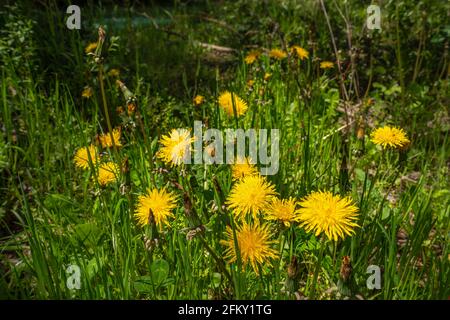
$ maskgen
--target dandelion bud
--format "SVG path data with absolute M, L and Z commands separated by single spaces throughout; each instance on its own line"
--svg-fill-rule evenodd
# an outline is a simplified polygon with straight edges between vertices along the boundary
M 296 256 L 293 256 L 289 265 L 288 266 L 287 273 L 288 277 L 292 279 L 296 278 L 299 272 L 299 268 L 298 261 Z
M 122 173 L 126 173 L 129 172 L 129 161 L 128 157 L 125 157 L 125 158 L 122 163 L 122 168 L 121 166 Z
M 100 26 L 98 30 L 99 41 L 100 40 L 101 42 L 105 42 L 104 41 L 106 37 L 106 31 Z
M 136 108 L 135 104 L 132 102 L 131 102 L 127 104 L 127 111 L 128 115 L 132 115 L 135 112 Z
M 397 240 L 397 246 L 400 248 L 402 248 L 407 244 L 408 240 L 408 236 L 407 232 L 403 229 L 399 229 L 396 236 Z
M 357 131 L 356 134 L 358 139 L 360 140 L 364 139 L 365 133 L 365 125 L 362 119 L 361 118 L 357 127 Z
M 347 282 L 351 274 L 352 270 L 352 268 L 349 256 L 344 256 L 342 260 L 342 263 L 340 269 L 340 276 L 344 282 Z
M 361 140 L 364 138 L 364 129 L 363 127 L 359 127 L 357 130 L 357 137 L 360 141 Z
M 124 110 L 122 106 L 120 106 L 116 108 L 117 115 L 118 114 L 120 115 L 124 113 Z
M 116 80 L 116 83 L 120 88 L 124 96 L 127 101 L 131 102 L 135 100 L 136 100 L 136 98 L 132 92 L 126 87 L 124 83 L 119 80 Z
M 151 251 L 159 245 L 159 240 L 155 238 L 156 239 L 150 239 L 146 236 L 144 236 L 144 244 L 145 248 L 149 251 Z
M 199 234 L 203 233 L 205 231 L 205 227 L 202 225 L 199 226 L 193 229 L 189 230 L 186 236 L 186 238 L 189 242 L 191 240 Z
M 403 145 L 399 147 L 399 150 L 402 152 L 406 152 L 409 148 L 411 144 L 411 142 L 409 141 L 405 141 Z

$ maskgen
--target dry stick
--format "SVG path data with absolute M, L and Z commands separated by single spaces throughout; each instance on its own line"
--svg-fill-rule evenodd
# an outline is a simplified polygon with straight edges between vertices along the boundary
M 155 19 L 144 12 L 144 13 L 140 14 L 150 20 L 155 28 L 155 29 L 168 33 L 168 34 L 177 36 L 181 38 L 186 39 L 187 38 L 187 34 L 183 34 L 170 30 L 166 28 L 162 28 L 156 23 Z
M 224 28 L 236 34 L 237 35 L 241 36 L 241 33 L 232 27 L 224 21 L 220 20 L 205 16 L 200 17 L 200 18 L 208 22 L 211 22 L 216 24 L 223 28 Z
M 369 70 L 371 70 L 370 75 L 369 73 L 369 78 L 366 89 L 364 92 L 364 96 L 362 97 L 365 99 L 367 97 L 372 84 L 373 76 L 372 67 L 373 69 L 373 56 L 371 48 L 372 48 L 372 40 L 369 36 L 369 49 L 370 54 L 369 61 Z M 366 28 L 366 24 L 364 24 L 362 28 L 360 38 L 364 33 Z M 358 39 L 361 40 L 361 39 L 362 38 Z
M 153 17 L 150 16 L 145 12 L 141 14 L 143 16 L 147 18 L 151 21 L 153 25 L 156 29 L 160 29 L 159 26 Z
M 331 26 L 329 19 L 323 0 L 319 0 L 326 19 L 327 24 L 330 34 L 335 55 L 338 68 L 340 84 L 341 89 L 342 93 L 343 94 L 345 99 L 344 104 L 344 106 L 346 117 L 345 117 L 347 125 L 349 124 L 349 121 L 347 109 L 347 102 L 349 101 L 349 97 L 344 83 L 344 78 L 342 72 L 340 59 L 339 59 L 337 47 L 334 39 L 334 35 Z
M 351 125 L 356 121 L 354 120 L 351 121 L 347 124 L 346 124 L 335 130 L 329 134 L 323 137 L 322 140 L 325 140 L 336 133 L 341 131 L 345 129 Z M 318 143 L 317 141 L 316 144 Z
M 352 26 L 348 19 L 342 12 L 336 2 L 336 0 L 334 0 L 334 1 L 336 8 L 343 19 L 346 25 L 347 33 L 346 31 L 347 36 L 347 40 L 349 48 L 350 63 L 351 69 L 351 74 L 352 80 L 351 85 L 353 85 L 357 96 L 358 100 L 360 100 L 359 95 L 359 87 L 357 81 L 357 75 L 356 70 L 355 57 L 352 51 L 353 51 L 352 40 Z
M 103 45 L 105 40 L 106 36 L 105 30 L 100 26 L 98 30 L 99 39 L 98 40 L 98 45 L 96 51 L 96 56 L 95 60 L 98 64 L 98 73 L 100 88 L 105 116 L 110 137 L 116 160 L 120 161 L 120 167 L 122 170 L 122 165 L 120 156 L 115 143 L 110 117 L 108 108 L 104 86 L 104 79 L 103 72 L 104 74 L 103 65 L 103 58 L 101 57 Z
M 193 43 L 194 45 L 208 49 L 213 50 L 220 52 L 227 53 L 237 53 L 238 51 L 237 49 L 211 44 L 194 40 Z M 161 28 L 156 22 L 153 18 L 146 13 L 144 13 L 141 15 L 149 19 L 157 30 L 167 33 L 167 34 L 176 36 L 180 38 L 187 39 L 187 34 L 184 34 L 173 31 L 166 28 Z
M 346 10 L 347 16 L 343 14 L 338 5 L 336 1 L 337 0 L 333 0 L 336 8 L 346 24 L 347 34 L 347 40 L 349 48 L 350 62 L 352 80 L 351 84 L 353 84 L 359 104 L 361 106 L 361 101 L 359 93 L 359 83 L 357 79 L 357 73 L 356 68 L 355 57 L 353 53 L 352 36 L 352 27 L 349 21 L 347 12 Z M 356 120 L 352 120 L 351 122 L 344 126 L 343 126 L 330 134 L 324 137 L 323 140 L 334 134 L 344 129 L 353 124 Z M 368 86 L 366 91 L 364 97 L 368 94 L 371 84 L 372 80 L 372 73 L 370 73 Z M 353 172 L 353 171 L 357 164 L 357 160 L 349 170 L 349 172 Z M 370 61 L 371 68 L 373 63 L 373 58 L 371 54 Z
M 401 50 L 400 41 L 400 34 L 399 17 L 398 6 L 397 2 L 395 6 L 396 22 L 396 54 L 398 63 L 399 77 L 401 89 L 401 95 L 402 109 L 405 105 L 405 82 L 403 70 L 403 66 Z
M 106 96 L 104 88 L 103 69 L 103 65 L 99 63 L 99 78 L 100 88 L 105 115 L 106 121 L 114 152 L 117 157 L 118 160 L 120 160 L 118 156 L 119 153 L 117 151 L 116 144 L 114 138 L 110 117 L 106 100 Z
M 202 42 L 198 41 L 194 41 L 193 44 L 204 48 L 213 50 L 225 53 L 236 53 L 237 51 L 237 50 L 233 48 L 216 45 Z
M 369 78 L 366 90 L 365 89 L 364 98 L 366 98 L 368 96 L 370 88 L 372 84 L 373 78 L 373 74 L 372 70 L 373 66 L 373 56 L 371 51 L 370 53 L 370 57 L 369 68 L 371 71 L 369 75 Z M 371 45 L 371 42 L 370 43 Z
M 413 84 L 414 83 L 418 75 L 419 70 L 422 60 L 421 54 L 424 50 L 423 47 L 425 44 L 425 32 L 423 28 L 420 34 L 419 48 L 417 49 L 416 58 L 414 69 L 412 80 Z
M 447 59 L 448 55 L 449 43 L 447 39 L 444 46 L 444 53 L 442 59 L 440 59 L 444 62 L 440 65 L 444 66 L 442 68 L 441 74 L 440 72 L 439 77 L 438 79 L 440 79 L 444 77 L 444 75 L 448 69 L 447 63 Z M 448 71 L 447 74 L 446 78 L 448 78 Z
M 349 101 L 349 96 L 346 89 L 344 81 L 344 77 L 342 72 L 341 63 L 339 57 L 338 52 L 330 22 L 323 0 L 319 0 L 326 19 L 327 24 L 330 34 L 334 51 L 335 52 L 336 60 L 338 66 L 340 85 L 342 93 L 345 99 L 344 104 L 344 108 L 346 127 L 349 127 L 351 124 L 349 120 L 348 110 L 347 105 Z M 349 147 L 347 138 L 349 131 L 345 132 L 345 138 L 344 140 L 346 148 L 346 152 L 349 153 Z M 346 22 L 348 30 L 347 32 L 347 36 L 350 37 L 349 32 L 349 26 L 348 21 L 344 18 Z M 351 43 L 350 38 L 348 38 L 350 49 L 351 51 Z M 344 157 L 343 162 L 345 159 L 348 155 L 344 153 Z

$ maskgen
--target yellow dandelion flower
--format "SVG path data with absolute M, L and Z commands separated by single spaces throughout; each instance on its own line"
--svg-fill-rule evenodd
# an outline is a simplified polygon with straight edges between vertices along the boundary
M 93 164 L 96 164 L 99 160 L 97 152 L 95 145 L 92 144 L 88 147 L 82 147 L 78 149 L 77 149 L 76 153 L 74 157 L 74 162 L 77 167 L 84 169 L 88 169 L 90 164 L 89 163 L 89 155 Z
M 405 146 L 409 145 L 410 141 L 407 137 L 403 129 L 394 127 L 385 126 L 375 130 L 371 134 L 371 141 L 376 144 L 380 145 L 384 148 L 390 147 L 397 148 L 401 148 Z
M 172 211 L 176 206 L 176 197 L 172 193 L 165 190 L 166 189 L 159 190 L 155 188 L 151 190 L 147 190 L 147 194 L 139 196 L 138 200 L 138 204 L 134 214 L 138 221 L 141 226 L 148 225 L 155 223 L 157 227 L 161 230 L 164 225 L 169 225 L 168 219 L 174 217 Z
M 196 95 L 193 100 L 194 105 L 198 106 L 204 103 L 205 99 L 202 95 Z
M 296 54 L 299 59 L 302 60 L 307 59 L 309 56 L 309 52 L 303 48 L 299 46 L 292 46 L 291 51 Z
M 255 82 L 253 79 L 249 79 L 247 82 L 247 86 L 250 88 L 253 87 L 253 86 Z
M 257 175 L 258 173 L 256 166 L 252 163 L 252 159 L 247 157 L 243 159 L 239 157 L 236 160 L 235 164 L 232 165 L 232 179 L 235 180 L 239 180 L 247 176 L 253 175 Z
M 109 133 L 102 134 L 99 138 L 101 144 L 103 148 L 110 147 L 111 147 L 113 146 L 113 142 L 116 147 L 121 147 L 122 145 L 120 140 L 121 138 L 121 131 L 120 127 L 118 128 L 113 129 L 112 136 L 113 136 L 113 140 L 111 138 L 111 134 Z
M 104 186 L 117 180 L 120 170 L 119 166 L 116 163 L 112 162 L 107 162 L 101 164 L 98 169 L 98 173 L 97 180 L 100 185 Z
M 236 183 L 231 190 L 226 203 L 233 212 L 237 218 L 242 218 L 250 213 L 256 219 L 259 213 L 264 210 L 271 200 L 276 194 L 274 186 L 269 182 L 267 181 L 265 177 L 258 175 L 249 175 L 238 181 Z
M 95 42 L 91 43 L 90 43 L 86 46 L 85 51 L 85 53 L 90 53 L 94 51 L 97 47 L 97 43 Z
M 329 61 L 322 61 L 320 64 L 320 68 L 323 69 L 329 69 L 334 67 L 334 63 Z
M 235 93 L 231 93 L 228 91 L 226 91 L 220 95 L 218 100 L 219 104 L 225 111 L 229 116 L 233 116 L 234 112 L 233 105 L 236 110 L 237 117 L 243 115 L 246 111 L 248 107 L 246 102 L 237 95 Z
M 120 75 L 120 70 L 114 68 L 108 71 L 108 75 L 111 77 L 119 77 Z
M 91 97 L 92 97 L 93 93 L 93 89 L 92 88 L 88 86 L 89 87 L 85 87 L 82 92 L 82 97 L 88 99 Z
M 267 73 L 267 71 L 264 75 L 263 79 L 265 80 L 263 81 L 267 81 L 271 79 L 270 78 L 272 77 L 272 74 L 271 73 Z
M 173 129 L 169 135 L 163 135 L 161 139 L 160 138 L 160 143 L 162 146 L 157 155 L 159 158 L 168 164 L 173 165 L 179 165 L 183 163 L 185 157 L 189 156 L 191 149 L 191 143 L 195 141 L 195 137 L 191 137 L 189 130 L 185 129 Z
M 247 56 L 246 56 L 244 60 L 246 64 L 252 64 L 259 58 L 260 54 L 260 52 L 258 51 L 252 51 L 250 52 L 249 52 Z
M 337 241 L 340 236 L 344 240 L 345 234 L 349 236 L 354 233 L 354 228 L 359 226 L 353 221 L 357 220 L 358 214 L 357 215 L 358 208 L 354 205 L 349 197 L 342 198 L 338 195 L 334 195 L 330 192 L 317 191 L 310 194 L 300 201 L 299 218 L 300 224 L 307 232 L 314 231 L 316 236 L 324 232 L 328 238 Z
M 299 212 L 297 208 L 298 204 L 296 200 L 292 198 L 284 199 L 274 198 L 270 203 L 265 210 L 265 219 L 269 220 L 273 220 L 282 222 L 286 227 L 289 227 L 291 223 L 299 221 Z
M 269 53 L 269 57 L 274 58 L 280 60 L 281 60 L 287 57 L 287 53 L 284 51 L 280 49 L 271 49 Z
M 277 244 L 277 241 L 270 240 L 270 235 L 271 233 L 268 226 L 256 224 L 252 225 L 244 222 L 242 226 L 236 226 L 236 238 L 243 267 L 250 265 L 257 274 L 258 272 L 258 266 L 271 266 L 271 259 L 275 259 L 278 258 L 278 252 L 271 247 Z M 219 242 L 226 247 L 225 252 L 225 257 L 230 263 L 237 262 L 237 252 L 232 229 L 228 225 L 225 232 L 226 239 Z

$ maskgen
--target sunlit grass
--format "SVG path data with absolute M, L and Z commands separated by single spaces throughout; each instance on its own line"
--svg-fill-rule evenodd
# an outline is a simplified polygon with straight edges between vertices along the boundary
M 289 54 L 281 49 L 281 43 L 265 44 L 267 51 L 241 50 L 232 68 L 207 67 L 203 59 L 207 52 L 192 50 L 196 73 L 188 75 L 179 69 L 183 89 L 173 96 L 156 84 L 158 76 L 168 84 L 172 78 L 157 68 L 149 83 L 142 76 L 149 66 L 139 67 L 148 57 L 138 44 L 133 56 L 127 55 L 123 42 L 108 48 L 100 65 L 84 51 L 95 38 L 83 39 L 71 35 L 71 49 L 83 76 L 73 81 L 84 82 L 79 91 L 71 90 L 71 79 L 62 79 L 55 75 L 45 88 L 25 81 L 12 69 L 2 71 L 0 120 L 4 133 L 8 163 L 3 170 L 2 192 L 7 212 L 14 222 L 0 220 L 7 232 L 0 240 L 1 264 L 0 297 L 13 298 L 68 299 L 294 299 L 303 298 L 336 299 L 361 297 L 365 299 L 446 299 L 449 293 L 445 285 L 448 280 L 449 201 L 448 166 L 449 149 L 448 134 L 432 127 L 424 137 L 420 119 L 405 124 L 398 104 L 389 118 L 377 115 L 383 113 L 381 96 L 375 105 L 362 100 L 360 110 L 343 109 L 336 66 L 325 63 L 331 56 L 319 56 L 306 42 L 292 43 L 297 49 Z M 172 143 L 163 158 L 164 138 L 179 127 L 192 131 L 195 120 L 200 120 L 209 128 L 280 129 L 280 167 L 276 175 L 261 178 L 254 168 L 246 169 L 251 173 L 239 180 L 231 165 L 182 164 L 171 156 L 185 154 Z M 294 210 L 290 221 L 264 217 L 274 196 L 294 201 L 301 218 L 301 200 L 322 189 L 351 203 L 351 228 L 328 231 L 326 217 L 321 217 L 321 230 L 302 226 Z M 410 141 L 404 149 L 382 148 L 370 140 L 372 132 L 383 125 L 402 126 Z M 366 284 L 370 264 L 381 267 L 381 289 L 371 290 Z M 69 264 L 81 267 L 80 290 L 70 290 L 67 286 Z M 167 204 L 160 193 L 143 198 L 150 190 L 167 190 L 172 196 Z M 351 274 L 344 280 L 341 270 L 343 258 L 351 263 Z M 117 35 L 127 37 L 124 32 L 107 30 L 107 41 Z M 316 203 L 307 211 L 308 215 L 327 207 Z M 266 181 L 240 188 L 246 179 Z M 160 59 L 181 59 L 179 52 Z M 81 160 L 78 151 L 89 146 L 93 152 L 84 152 Z M 225 107 L 220 97 L 225 92 L 234 92 L 226 97 Z M 180 52 L 190 52 L 185 44 L 179 44 Z M 11 93 L 11 86 L 19 92 L 14 97 Z M 259 234 L 259 241 L 247 242 Z M 92 88 L 90 95 L 82 90 Z M 180 18 L 180 25 L 189 23 Z M 59 50 L 68 50 L 55 43 Z M 255 242 L 263 247 L 254 248 Z

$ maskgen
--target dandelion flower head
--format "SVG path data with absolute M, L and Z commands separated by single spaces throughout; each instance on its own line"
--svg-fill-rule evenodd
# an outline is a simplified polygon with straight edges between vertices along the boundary
M 316 236 L 324 232 L 328 239 L 336 241 L 340 238 L 344 239 L 346 235 L 350 236 L 354 233 L 354 229 L 359 226 L 354 222 L 359 217 L 357 213 L 358 209 L 348 197 L 342 198 L 338 195 L 334 195 L 330 192 L 317 191 L 310 194 L 300 201 L 299 218 L 300 224 L 307 232 L 314 231 Z

